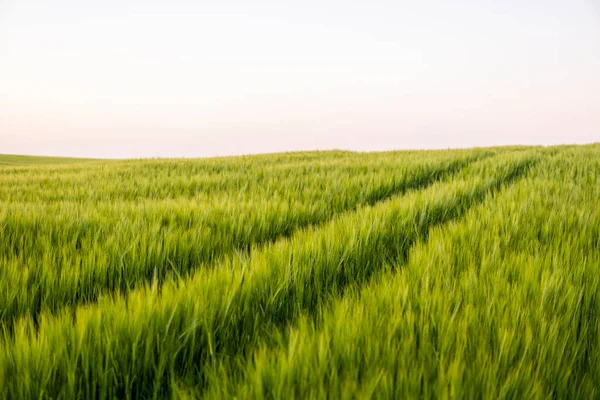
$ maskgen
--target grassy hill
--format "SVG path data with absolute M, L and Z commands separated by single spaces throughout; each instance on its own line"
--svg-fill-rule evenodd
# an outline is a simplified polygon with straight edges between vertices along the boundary
M 70 163 L 74 163 L 88 161 L 93 161 L 90 159 L 57 157 L 34 156 L 0 154 L 0 166 L 20 166 L 43 165 L 65 164 Z
M 600 145 L 551 147 L 505 147 L 459 150 L 370 153 L 310 152 L 194 160 L 148 160 L 83 163 L 0 169 L 0 398 L 433 398 L 597 398 L 600 394 Z

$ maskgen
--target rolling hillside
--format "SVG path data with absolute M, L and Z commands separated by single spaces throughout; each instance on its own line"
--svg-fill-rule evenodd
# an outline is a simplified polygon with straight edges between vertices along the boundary
M 309 152 L 193 160 L 78 161 L 0 155 L 0 202 L 0 398 L 137 398 L 598 398 L 600 388 L 600 144 L 583 146 L 482 148 L 462 150 L 387 152 L 383 153 Z
M 75 158 L 55 157 L 33 156 L 0 154 L 0 166 L 24 166 L 47 165 L 68 164 L 81 162 L 98 161 L 91 159 Z

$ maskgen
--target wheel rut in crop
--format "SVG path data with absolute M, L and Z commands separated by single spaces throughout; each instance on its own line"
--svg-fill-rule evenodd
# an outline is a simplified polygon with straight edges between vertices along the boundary
M 414 190 L 423 189 L 435 183 L 451 177 L 474 162 L 495 156 L 492 152 L 478 154 L 451 162 L 446 166 L 434 169 L 428 173 L 417 174 L 413 177 L 394 184 L 375 188 L 363 200 L 331 213 L 324 218 L 300 219 L 286 226 L 280 226 L 250 240 L 235 240 L 230 249 L 212 254 L 210 258 L 199 264 L 190 263 L 186 257 L 182 262 L 173 261 L 166 263 L 145 265 L 143 274 L 124 265 L 113 274 L 97 274 L 97 271 L 89 271 L 94 275 L 89 277 L 85 275 L 71 285 L 66 285 L 65 282 L 47 280 L 43 271 L 32 271 L 24 289 L 29 295 L 29 304 L 21 304 L 17 297 L 7 302 L 0 323 L 10 332 L 16 320 L 27 314 L 31 316 L 36 326 L 40 324 L 39 317 L 41 312 L 56 313 L 66 307 L 74 309 L 79 305 L 89 304 L 97 301 L 99 296 L 119 293 L 124 296 L 138 287 L 153 282 L 160 286 L 168 279 L 180 277 L 186 278 L 199 268 L 211 268 L 220 263 L 223 259 L 236 253 L 248 258 L 252 251 L 258 250 L 279 240 L 288 239 L 300 230 L 316 228 L 357 209 L 366 205 L 373 205 Z M 69 286 L 76 287 L 69 292 Z M 62 292 L 61 298 L 55 295 Z

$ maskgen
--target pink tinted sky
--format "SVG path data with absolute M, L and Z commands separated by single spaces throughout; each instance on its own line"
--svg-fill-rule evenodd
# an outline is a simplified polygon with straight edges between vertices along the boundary
M 309 0 L 301 2 L 224 0 L 220 2 L 115 0 L 92 2 L 69 0 L 2 0 L 0 7 L 0 153 L 109 157 L 203 156 L 330 148 L 364 150 L 458 147 L 509 144 L 587 143 L 600 141 L 600 14 L 595 0 L 498 1 L 486 0 L 363 1 Z

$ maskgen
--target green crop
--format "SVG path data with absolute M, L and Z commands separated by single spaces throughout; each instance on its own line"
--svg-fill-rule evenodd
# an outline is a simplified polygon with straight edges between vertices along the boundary
M 314 152 L 192 160 L 76 161 L 51 165 L 0 166 L 0 398 L 350 398 L 507 398 L 592 398 L 600 396 L 600 185 L 599 145 L 540 148 L 524 147 L 374 153 Z

